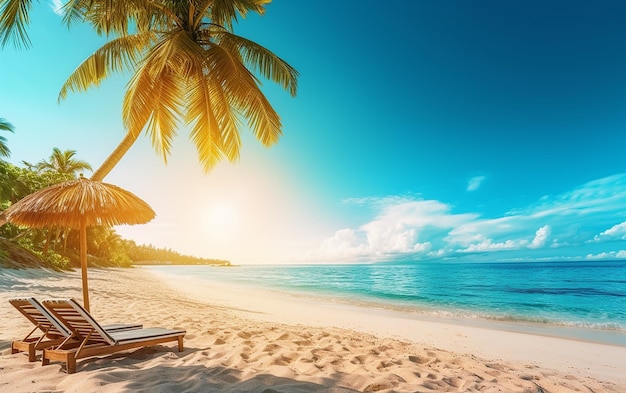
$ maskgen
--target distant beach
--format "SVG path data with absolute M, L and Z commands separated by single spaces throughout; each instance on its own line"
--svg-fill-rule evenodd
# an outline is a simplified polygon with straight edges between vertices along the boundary
M 499 329 L 493 326 L 472 326 L 437 317 L 407 318 L 405 313 L 395 310 L 359 306 L 225 282 L 212 282 L 192 277 L 180 277 L 154 272 L 152 266 L 130 269 L 90 269 L 92 314 L 102 323 L 139 322 L 145 325 L 187 329 L 185 351 L 179 354 L 172 346 L 164 345 L 132 351 L 128 354 L 89 359 L 79 362 L 77 374 L 65 375 L 58 363 L 42 367 L 38 362 L 29 363 L 23 354 L 10 355 L 10 341 L 27 335 L 32 326 L 7 303 L 11 297 L 80 297 L 79 273 L 60 273 L 37 270 L 0 270 L 0 369 L 0 387 L 13 392 L 51 391 L 146 392 L 186 391 L 191 392 L 347 392 L 490 391 L 521 392 L 532 391 L 571 392 L 577 391 L 622 392 L 626 390 L 626 373 L 623 361 L 624 347 Z

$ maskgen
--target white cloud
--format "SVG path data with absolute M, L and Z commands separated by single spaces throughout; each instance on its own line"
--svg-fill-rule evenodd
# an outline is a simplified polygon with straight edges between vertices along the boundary
M 357 229 L 344 229 L 337 231 L 334 235 L 323 242 L 320 250 L 323 257 L 330 259 L 344 259 L 351 256 L 378 260 L 401 254 L 414 255 L 426 255 L 433 250 L 433 245 L 430 241 L 422 239 L 426 233 L 446 231 L 465 222 L 473 220 L 477 217 L 472 214 L 452 214 L 449 206 L 440 202 L 431 200 L 412 200 L 406 197 L 388 197 L 353 200 L 349 202 L 370 205 L 377 211 L 377 217 Z
M 588 254 L 585 259 L 592 260 L 597 260 L 618 259 L 626 259 L 626 250 L 619 250 L 621 251 L 616 251 L 604 252 L 596 254 Z
M 322 243 L 320 256 L 324 258 L 343 259 L 357 258 L 364 253 L 363 247 L 359 246 L 357 236 L 354 230 L 347 228 L 336 231 L 332 237 L 327 239 Z
M 550 225 L 545 225 L 538 229 L 535 234 L 535 238 L 532 241 L 528 246 L 528 247 L 533 249 L 540 248 L 545 246 L 549 237 L 551 233 L 551 229 Z
M 478 189 L 486 178 L 485 176 L 477 176 L 470 179 L 467 186 L 467 191 L 474 191 Z
M 626 240 L 626 221 L 611 227 L 611 228 L 600 233 L 600 235 L 596 236 L 594 240 L 600 240 L 608 238 L 609 239 L 619 239 Z
M 470 245 L 464 250 L 459 250 L 462 252 L 484 252 L 504 250 L 519 249 L 521 245 L 520 243 L 512 240 L 507 240 L 504 242 L 495 242 L 491 239 L 486 239 L 479 243 Z
M 443 201 L 418 199 L 412 196 L 396 196 L 347 199 L 343 202 L 371 209 L 373 218 L 354 229 L 347 229 L 339 231 L 325 241 L 321 248 L 326 259 L 356 256 L 362 259 L 379 260 L 403 257 L 416 259 L 457 257 L 480 253 L 489 253 L 492 257 L 510 260 L 515 258 L 534 259 L 548 258 L 581 259 L 589 255 L 602 255 L 602 241 L 626 241 L 626 221 L 615 225 L 615 217 L 624 217 L 623 208 L 626 204 L 626 174 L 619 174 L 587 183 L 556 196 L 545 195 L 532 205 L 508 211 L 501 216 L 486 218 L 475 212 L 453 213 L 453 207 Z M 481 180 L 476 180 L 474 187 L 479 187 Z
M 560 215 L 565 215 L 578 216 L 621 211 L 626 204 L 626 173 L 622 173 L 588 182 L 570 191 L 568 191 L 554 197 L 546 196 L 542 197 L 537 203 L 525 208 L 511 210 L 507 215 L 522 215 L 537 218 Z

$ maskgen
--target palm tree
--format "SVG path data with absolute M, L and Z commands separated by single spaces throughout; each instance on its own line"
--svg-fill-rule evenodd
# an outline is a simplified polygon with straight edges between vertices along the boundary
M 10 155 L 10 150 L 7 145 L 7 141 L 5 137 L 1 136 L 0 137 L 0 157 L 9 157 Z M 12 124 L 4 119 L 0 117 L 0 131 L 4 131 L 13 132 L 14 128 Z
M 51 155 L 48 160 L 42 160 L 34 166 L 40 171 L 50 171 L 65 174 L 69 174 L 76 178 L 77 172 L 81 172 L 85 170 L 92 170 L 91 165 L 87 162 L 82 160 L 78 160 L 74 158 L 76 151 L 72 150 L 66 150 L 62 152 L 60 149 L 55 147 Z
M 102 180 L 129 149 L 144 129 L 151 138 L 153 145 L 166 161 L 178 126 L 182 120 L 190 129 L 190 137 L 197 149 L 199 160 L 207 172 L 224 158 L 233 161 L 238 160 L 241 142 L 239 132 L 241 122 L 245 121 L 257 139 L 267 146 L 274 144 L 282 134 L 280 118 L 260 89 L 260 80 L 254 76 L 254 72 L 279 84 L 295 96 L 297 88 L 297 71 L 270 50 L 233 33 L 233 22 L 251 12 L 263 14 L 268 0 L 166 0 L 162 1 L 138 0 L 119 1 L 101 0 L 70 0 L 65 6 L 65 22 L 86 21 L 94 26 L 99 33 L 114 37 L 80 64 L 62 87 L 59 96 L 60 101 L 71 91 L 83 91 L 97 85 L 112 72 L 131 70 L 133 74 L 124 98 L 122 115 L 127 134 L 120 144 L 91 177 L 95 180 Z M 18 7 L 24 0 L 0 0 L 7 4 L 0 14 L 0 37 L 5 45 L 10 36 L 27 45 L 26 27 L 28 7 Z

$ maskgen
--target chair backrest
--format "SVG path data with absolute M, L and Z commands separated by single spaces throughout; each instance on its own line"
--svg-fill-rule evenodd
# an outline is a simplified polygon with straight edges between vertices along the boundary
M 72 331 L 77 338 L 84 339 L 89 337 L 89 342 L 92 343 L 100 342 L 114 345 L 116 342 L 88 312 L 74 299 L 49 299 L 42 302 L 46 309 Z
M 72 333 L 70 329 L 56 318 L 40 303 L 35 298 L 29 297 L 31 298 L 22 298 L 10 299 L 9 302 L 23 315 L 49 337 L 69 337 Z

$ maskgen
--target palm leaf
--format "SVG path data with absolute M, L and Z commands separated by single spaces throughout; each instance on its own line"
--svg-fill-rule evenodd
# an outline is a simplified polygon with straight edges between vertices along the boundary
M 253 67 L 253 72 L 256 71 L 266 78 L 271 80 L 279 84 L 293 96 L 297 94 L 297 80 L 299 73 L 285 61 L 266 48 L 251 41 L 221 29 L 215 36 L 216 42 L 227 50 L 241 53 L 243 60 L 248 67 Z
M 7 140 L 5 137 L 1 136 L 0 137 L 0 157 L 9 157 L 11 153 L 10 150 L 7 145 Z
M 112 72 L 120 72 L 125 70 L 129 70 L 139 61 L 139 57 L 144 49 L 154 37 L 152 33 L 144 33 L 134 35 L 121 37 L 113 40 L 105 44 L 81 63 L 74 71 L 63 85 L 59 93 L 59 101 L 66 98 L 68 91 L 78 92 L 84 91 L 93 86 L 97 86 Z
M 8 121 L 2 118 L 0 118 L 0 130 L 5 131 L 14 132 L 14 128 L 12 124 Z
M 271 3 L 271 0 L 213 0 L 210 12 L 210 17 L 214 23 L 226 27 L 232 31 L 233 21 L 237 21 L 237 14 L 238 14 L 245 18 L 245 17 L 249 11 L 256 12 L 262 16 L 265 12 L 265 4 Z
M 199 159 L 206 171 L 212 168 L 224 157 L 232 161 L 238 158 L 240 142 L 236 127 L 236 123 L 228 105 L 224 105 L 219 100 L 224 98 L 220 85 L 211 83 L 211 73 L 206 71 L 204 59 L 206 51 L 187 34 L 179 34 L 176 43 L 180 56 L 187 59 L 178 74 L 186 78 L 185 111 L 185 120 L 191 127 L 190 136 L 196 147 Z M 225 112 L 224 107 L 228 108 Z
M 124 98 L 123 111 L 123 120 L 130 133 L 138 133 L 147 125 L 147 132 L 151 137 L 153 145 L 166 161 L 170 150 L 172 138 L 176 135 L 176 119 L 180 117 L 185 79 L 180 75 L 180 71 L 186 67 L 185 61 L 186 57 L 180 53 L 176 45 L 178 34 L 168 34 L 149 52 L 138 71 L 131 80 L 128 91 Z
M 181 100 L 182 88 L 181 78 L 172 70 L 166 67 L 160 75 L 157 75 L 153 82 L 153 93 L 157 98 L 154 102 L 148 123 L 146 132 L 150 135 L 153 147 L 161 154 L 166 163 L 171 149 L 173 139 L 176 135 L 176 124 L 181 115 L 179 108 L 182 106 Z
M 197 69 L 195 77 L 190 78 L 188 84 L 189 87 L 187 96 L 188 110 L 185 116 L 188 124 L 192 126 L 190 136 L 197 149 L 199 161 L 207 171 L 215 166 L 221 159 L 225 155 L 221 146 L 221 138 L 220 125 L 215 115 L 215 108 L 213 107 L 211 90 L 209 86 L 206 82 L 202 66 L 200 65 Z
M 7 140 L 4 136 L 0 136 L 0 157 L 9 157 L 11 152 L 10 151 L 9 147 L 7 145 Z M 14 128 L 12 124 L 4 119 L 0 117 L 0 129 L 1 131 L 5 131 L 14 132 Z
M 211 69 L 214 78 L 223 84 L 226 97 L 231 105 L 240 112 L 247 121 L 255 136 L 259 140 L 267 147 L 277 142 L 282 134 L 280 118 L 261 91 L 258 86 L 256 78 L 250 72 L 241 61 L 238 52 L 230 52 L 219 46 L 215 46 L 208 51 L 210 55 Z
M 129 82 L 127 91 L 124 97 L 123 103 L 122 114 L 123 121 L 130 134 L 135 136 L 139 134 L 149 119 L 151 111 L 151 104 L 154 98 L 151 94 L 152 86 L 152 79 L 150 75 L 150 68 L 145 61 L 137 70 Z
M 147 31 L 147 24 L 153 19 L 156 14 L 155 2 L 150 1 L 138 0 L 70 0 L 63 6 L 64 16 L 63 20 L 68 26 L 73 23 L 80 22 L 78 23 L 87 22 L 91 24 L 98 34 L 104 34 L 108 36 L 112 34 L 124 35 L 129 34 L 129 27 L 133 27 L 138 31 Z
M 29 13 L 32 7 L 32 0 L 3 0 L 0 9 L 0 42 L 3 47 L 10 41 L 12 41 L 17 48 L 21 46 L 30 47 L 30 41 L 26 29 L 29 22 Z
M 240 124 L 237 111 L 235 106 L 231 105 L 229 100 L 225 94 L 222 83 L 215 79 L 212 74 L 209 74 L 207 80 L 210 87 L 212 105 L 220 126 L 221 134 L 221 143 L 224 154 L 231 162 L 238 159 L 241 145 L 240 135 L 238 131 Z

